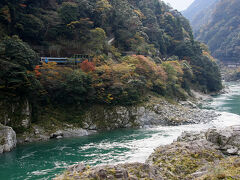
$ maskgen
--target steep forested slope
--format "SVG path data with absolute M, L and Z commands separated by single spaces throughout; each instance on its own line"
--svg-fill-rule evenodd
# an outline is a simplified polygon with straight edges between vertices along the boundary
M 114 0 L 110 1 L 105 0 L 95 1 L 97 0 L 84 1 L 47 1 L 43 0 L 37 1 L 5 1 L 0 2 L 1 14 L 0 18 L 2 33 L 9 35 L 17 34 L 25 41 L 31 44 L 34 49 L 45 55 L 49 54 L 56 55 L 69 55 L 80 52 L 96 54 L 97 49 L 99 54 L 112 50 L 104 48 L 106 37 L 115 37 L 114 45 L 121 51 L 134 51 L 143 54 L 160 54 L 168 54 L 173 52 L 174 44 L 173 40 L 181 41 L 185 38 L 191 39 L 191 28 L 185 19 L 177 12 L 170 12 L 170 8 L 163 3 L 156 0 L 148 1 L 118 1 Z M 156 50 L 151 44 L 155 45 Z
M 201 41 L 207 43 L 213 55 L 217 58 L 224 61 L 240 61 L 240 25 L 239 27 L 240 21 L 240 4 L 238 0 L 220 0 L 216 5 L 216 6 L 213 10 L 212 14 L 209 18 L 209 23 L 205 24 L 200 30 L 196 31 L 196 37 Z
M 126 105 L 141 102 L 150 91 L 164 96 L 179 99 L 185 99 L 191 88 L 197 88 L 202 91 L 207 92 L 218 91 L 221 87 L 220 73 L 215 62 L 204 45 L 194 40 L 191 28 L 187 20 L 178 12 L 173 10 L 161 1 L 154 0 L 52 0 L 2 0 L 0 4 L 0 85 L 0 105 L 4 111 L 8 111 L 12 104 L 28 98 L 33 116 L 37 117 L 48 105 L 57 106 L 61 105 L 75 107 L 88 107 L 87 104 L 109 104 L 113 105 L 122 104 Z M 83 53 L 93 57 L 91 62 L 86 60 L 77 66 L 61 67 L 51 63 L 38 65 L 38 56 L 70 56 Z M 13 108 L 20 111 L 11 113 L 12 119 L 16 113 L 21 113 L 21 108 Z

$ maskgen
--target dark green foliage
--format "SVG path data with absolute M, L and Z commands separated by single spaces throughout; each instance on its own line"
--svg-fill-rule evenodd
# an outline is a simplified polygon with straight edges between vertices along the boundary
M 185 38 L 191 38 L 192 34 L 191 29 L 187 21 L 177 11 L 173 11 L 165 4 L 156 0 L 126 1 L 128 0 L 120 1 L 115 0 L 111 1 L 104 0 L 98 1 L 94 0 L 88 1 L 71 1 L 59 2 L 40 0 L 42 1 L 19 1 L 16 3 L 4 1 L 0 6 L 0 24 L 3 24 L 8 35 L 17 34 L 25 41 L 32 45 L 32 43 L 38 52 L 40 47 L 44 55 L 51 54 L 50 48 L 57 46 L 62 50 L 60 56 L 67 56 L 73 52 L 83 52 L 88 53 L 89 49 L 88 42 L 92 40 L 87 37 L 91 37 L 91 31 L 97 27 L 102 28 L 106 33 L 107 37 L 115 37 L 114 45 L 119 49 L 125 51 L 136 51 L 140 54 L 153 55 L 161 55 L 165 56 L 172 51 L 174 40 L 181 41 Z M 98 42 L 103 44 L 105 39 Z M 89 26 L 89 22 L 92 22 L 92 26 Z M 151 44 L 154 44 L 156 51 Z M 48 48 L 40 46 L 50 46 Z M 94 48 L 92 51 L 96 51 Z M 88 46 L 88 48 L 83 48 Z
M 56 92 L 58 95 L 58 97 L 56 97 L 56 101 L 52 101 L 55 102 L 64 103 L 68 104 L 75 105 L 82 103 L 86 103 L 92 98 L 88 96 L 91 94 L 92 87 L 91 85 L 92 81 L 90 76 L 80 70 L 76 71 L 75 71 L 70 74 L 67 75 L 66 80 L 65 82 L 62 82 L 62 87 L 59 88 L 59 92 L 54 91 L 52 95 L 53 97 Z
M 14 64 L 19 65 L 27 69 L 28 70 L 33 70 L 33 66 L 37 64 L 38 62 L 38 58 L 35 52 L 25 43 L 16 36 L 11 37 L 13 38 L 8 38 L 4 39 L 0 45 L 0 58 L 3 59 L 4 59 Z
M 36 92 L 32 92 L 36 87 L 38 83 L 34 75 L 27 71 L 33 70 L 33 65 L 36 64 L 37 56 L 35 52 L 26 44 L 20 40 L 17 36 L 11 38 L 7 38 L 0 43 L 0 87 L 1 95 L 6 94 L 13 96 L 28 96 Z
M 174 54 L 178 56 L 182 59 L 190 60 L 189 61 L 194 75 L 193 82 L 196 83 L 201 86 L 201 90 L 213 92 L 218 91 L 222 88 L 220 71 L 216 63 L 208 58 L 208 57 L 202 55 L 202 47 L 200 47 L 200 43 L 196 42 L 187 41 L 187 42 L 180 43 L 176 48 Z
M 0 121 L 5 124 L 6 122 L 18 132 L 23 132 L 25 129 L 21 127 L 21 121 L 26 118 L 23 112 L 26 108 L 26 100 L 29 104 L 29 107 L 32 107 L 32 105 L 36 104 L 38 98 L 39 98 L 41 87 L 40 82 L 36 79 L 34 74 L 32 73 L 33 67 L 36 63 L 37 57 L 36 53 L 25 43 L 20 40 L 17 36 L 12 36 L 14 37 L 9 37 L 0 42 L 0 115 Z M 6 117 L 12 120 L 10 122 L 6 121 Z M 34 109 L 35 112 L 38 109 Z
M 24 16 L 20 17 L 21 19 L 16 25 L 16 29 L 19 33 L 20 37 L 22 37 L 30 41 L 30 40 L 34 39 L 36 41 L 40 41 L 41 39 L 44 26 L 43 21 L 37 17 L 31 14 L 26 14 L 28 15 L 22 15 Z
M 196 81 L 198 85 L 199 84 L 203 91 L 207 91 L 214 92 L 218 91 L 222 89 L 221 79 L 221 75 L 218 67 L 216 63 L 210 60 L 208 59 L 210 58 L 199 56 L 197 56 L 192 58 L 192 64 L 194 75 L 195 76 L 194 81 Z
M 77 21 L 78 19 L 79 12 L 78 11 L 78 5 L 75 3 L 68 2 L 64 2 L 59 10 L 59 14 L 63 21 L 63 23 L 67 24 L 73 21 Z

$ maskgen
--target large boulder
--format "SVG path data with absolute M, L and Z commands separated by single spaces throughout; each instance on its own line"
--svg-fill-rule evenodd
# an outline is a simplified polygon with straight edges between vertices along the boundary
M 16 134 L 14 130 L 10 127 L 6 126 L 4 126 L 0 124 L 0 154 L 4 152 L 8 152 L 12 150 L 12 149 L 16 147 L 17 140 L 16 139 Z
M 201 133 L 195 132 L 183 132 L 181 136 L 176 140 L 179 142 L 188 142 L 196 140 L 205 140 L 214 144 L 217 150 L 220 150 L 223 154 L 228 155 L 240 155 L 240 125 L 234 125 L 236 126 L 232 126 L 224 128 L 219 129 L 213 128 L 210 129 L 206 132 L 199 132 Z
M 224 154 L 231 155 L 240 155 L 240 125 L 238 126 L 233 126 L 222 129 L 209 129 L 205 134 L 207 140 L 219 146 L 219 150 L 221 150 Z

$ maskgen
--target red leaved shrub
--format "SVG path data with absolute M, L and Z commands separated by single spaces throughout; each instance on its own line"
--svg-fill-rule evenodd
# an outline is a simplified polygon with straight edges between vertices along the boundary
M 87 61 L 89 60 L 84 60 L 80 65 L 80 67 L 82 70 L 83 71 L 86 73 L 90 72 L 95 71 L 95 65 L 91 62 Z

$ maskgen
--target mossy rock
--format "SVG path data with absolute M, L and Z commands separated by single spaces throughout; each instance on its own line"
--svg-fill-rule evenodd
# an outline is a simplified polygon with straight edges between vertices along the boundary
M 222 159 L 223 157 L 222 153 L 214 148 L 212 144 L 204 140 L 200 141 L 186 142 L 176 142 L 166 146 L 162 146 L 156 149 L 154 153 L 150 156 L 147 162 L 158 168 L 163 174 L 165 178 L 173 180 L 186 179 L 192 179 L 191 175 L 202 167 L 207 163 Z
M 212 163 L 206 167 L 208 169 L 207 173 L 206 173 L 200 177 L 196 178 L 198 180 L 239 180 L 240 178 L 240 157 L 228 157 L 216 163 Z
M 154 180 L 163 180 L 162 176 L 160 174 L 156 168 L 147 164 L 139 163 L 132 163 L 128 164 L 121 164 L 113 166 L 114 165 L 101 166 L 93 167 L 85 166 L 81 164 L 70 167 L 64 174 L 54 179 L 57 180 L 77 179 L 92 180 L 128 180 L 133 179 Z

